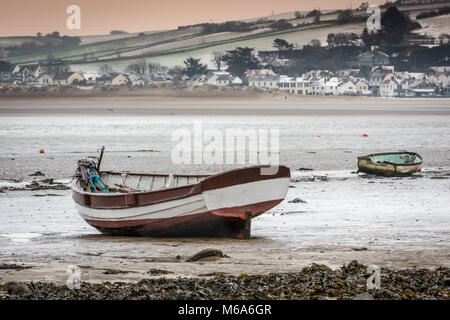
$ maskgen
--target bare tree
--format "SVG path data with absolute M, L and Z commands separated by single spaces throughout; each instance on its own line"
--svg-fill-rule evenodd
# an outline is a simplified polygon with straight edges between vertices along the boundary
M 45 66 L 48 73 L 53 73 L 54 71 L 53 64 L 55 59 L 52 53 L 48 53 L 46 56 L 46 59 Z
M 212 62 L 213 62 L 215 66 L 218 71 L 221 71 L 221 65 L 222 67 L 224 53 L 223 52 L 215 51 L 213 53 L 213 57 Z
M 105 74 L 112 73 L 113 71 L 113 69 L 107 64 L 102 64 L 99 68 L 98 70 L 100 74 Z
M 167 72 L 168 68 L 167 67 L 162 65 L 159 63 L 154 63 L 150 62 L 148 65 L 148 72 L 151 73 L 163 73 Z
M 277 54 L 271 53 L 272 54 L 268 54 L 260 55 L 259 57 L 261 62 L 264 67 L 268 69 L 272 69 L 276 66 L 277 58 Z
M 146 72 L 147 68 L 147 67 L 146 63 L 144 59 L 140 59 L 135 63 L 128 65 L 126 69 L 127 72 L 137 74 L 143 74 Z
M 144 74 L 146 72 L 147 68 L 146 61 L 143 59 L 139 59 L 137 63 L 138 67 L 138 73 L 140 74 Z

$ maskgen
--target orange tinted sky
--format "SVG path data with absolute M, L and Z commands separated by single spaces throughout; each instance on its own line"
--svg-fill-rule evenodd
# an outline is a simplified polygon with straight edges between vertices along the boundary
M 0 36 L 25 35 L 33 35 L 39 32 L 46 33 L 57 30 L 62 34 L 73 35 L 106 34 L 113 30 L 125 30 L 129 32 L 133 32 L 175 28 L 180 25 L 185 25 L 211 21 L 215 22 L 271 15 L 272 12 L 279 13 L 297 10 L 310 10 L 316 8 L 329 9 L 355 7 L 364 1 L 358 0 L 316 0 L 312 1 L 288 0 L 132 0 L 0 0 Z M 81 7 L 81 30 L 68 30 L 66 26 L 67 16 L 66 9 L 70 4 L 75 4 Z M 370 4 L 379 4 L 385 1 L 371 0 Z

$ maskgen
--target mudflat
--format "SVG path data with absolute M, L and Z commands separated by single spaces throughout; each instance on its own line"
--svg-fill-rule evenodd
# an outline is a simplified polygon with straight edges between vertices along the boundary
M 333 284 L 344 279 L 348 268 L 355 269 L 356 289 L 332 293 L 337 298 L 351 298 L 363 291 L 367 265 L 380 266 L 389 293 L 374 298 L 419 297 L 421 284 L 427 285 L 419 275 L 424 267 L 441 291 L 426 293 L 429 298 L 449 298 L 445 283 L 449 265 L 450 163 L 450 108 L 448 101 L 437 99 L 413 99 L 413 104 L 404 104 L 402 99 L 387 100 L 375 99 L 379 104 L 354 103 L 337 105 L 331 103 L 296 105 L 268 104 L 262 107 L 255 101 L 248 105 L 160 105 L 146 106 L 64 105 L 0 106 L 0 211 L 0 259 L 0 282 L 52 282 L 64 287 L 70 270 L 75 265 L 81 269 L 81 280 L 90 283 L 110 281 L 139 282 L 143 288 L 150 286 L 152 279 L 172 279 L 174 285 L 188 285 L 194 280 L 201 286 L 207 287 L 204 277 L 210 277 L 227 286 L 246 285 L 246 275 L 255 281 L 284 284 L 319 274 L 329 276 Z M 190 165 L 174 166 L 171 161 L 171 151 L 175 142 L 171 140 L 171 133 L 178 128 L 191 128 L 195 121 L 208 128 L 278 129 L 280 139 L 280 162 L 289 165 L 292 173 L 291 188 L 283 203 L 252 221 L 252 238 L 248 241 L 231 239 L 114 237 L 101 234 L 85 223 L 75 210 L 68 185 L 78 158 L 95 155 L 98 147 L 105 145 L 104 169 L 144 172 L 180 172 L 213 173 L 245 164 Z M 403 149 L 419 152 L 424 158 L 423 172 L 404 178 L 380 178 L 356 174 L 356 156 L 381 151 Z M 311 298 L 317 294 L 306 290 L 303 296 L 279 292 L 274 289 L 263 295 L 268 298 Z M 224 254 L 191 262 L 186 260 L 200 251 L 208 248 L 219 250 Z M 271 273 L 277 274 L 290 273 L 273 282 L 264 277 Z M 397 288 L 393 279 L 404 278 L 408 286 Z M 331 271 L 323 267 L 316 269 L 303 269 L 314 263 L 327 265 Z M 199 298 L 195 289 L 192 296 L 176 292 L 174 296 Z M 84 287 L 88 296 L 96 290 L 87 283 Z M 117 284 L 114 290 L 125 292 L 130 288 Z M 42 290 L 36 287 L 36 297 L 46 292 L 43 284 Z M 310 281 L 308 285 L 316 289 L 322 284 Z M 69 294 L 62 287 L 56 296 Z M 241 290 L 239 297 L 245 297 L 245 290 Z M 365 266 L 353 263 L 348 267 L 353 259 Z M 166 296 L 155 292 L 155 298 Z M 406 295 L 407 289 L 415 294 Z M 2 286 L 7 291 L 13 287 Z M 175 281 L 179 277 L 187 280 Z

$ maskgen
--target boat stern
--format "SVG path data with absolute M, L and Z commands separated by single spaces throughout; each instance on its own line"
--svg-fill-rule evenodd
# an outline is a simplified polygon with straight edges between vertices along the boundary
M 290 169 L 284 166 L 280 166 L 277 172 L 273 175 L 264 175 L 261 170 L 265 166 L 256 166 L 254 167 L 244 168 L 230 171 L 225 173 L 209 177 L 202 182 L 202 190 L 207 208 L 216 215 L 226 217 L 236 217 L 246 221 L 249 217 L 253 218 L 271 209 L 283 201 L 287 194 L 289 188 L 290 178 Z

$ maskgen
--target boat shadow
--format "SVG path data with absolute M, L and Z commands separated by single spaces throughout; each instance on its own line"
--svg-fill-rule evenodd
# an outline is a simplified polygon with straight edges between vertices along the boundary
M 232 238 L 208 237 L 154 237 L 132 236 L 122 236 L 103 234 L 83 234 L 76 237 L 81 240 L 101 242 L 134 243 L 141 243 L 164 244 L 168 245 L 191 244 L 221 244 L 257 242 L 266 241 L 270 241 L 270 239 L 265 237 L 259 236 L 251 236 L 251 238 L 247 240 Z

